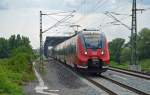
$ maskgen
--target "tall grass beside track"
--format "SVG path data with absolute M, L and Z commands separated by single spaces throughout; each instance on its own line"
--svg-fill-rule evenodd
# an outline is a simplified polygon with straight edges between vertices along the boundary
M 23 84 L 27 82 L 35 79 L 35 78 L 32 68 L 31 59 L 31 55 L 29 53 L 23 52 L 19 52 L 21 53 L 17 53 L 13 56 L 9 58 L 5 59 L 0 59 L 0 95 L 23 95 L 22 86 Z
M 150 73 L 150 59 L 145 59 L 140 61 L 139 62 L 139 63 L 141 67 L 142 72 Z M 125 69 L 128 69 L 128 66 L 129 62 L 119 64 L 113 61 L 111 61 L 110 66 L 113 67 Z

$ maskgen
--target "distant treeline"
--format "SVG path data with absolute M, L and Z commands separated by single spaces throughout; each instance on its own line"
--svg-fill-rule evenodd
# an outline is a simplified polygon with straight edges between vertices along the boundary
M 131 57 L 131 45 L 130 41 L 126 43 L 125 44 L 125 39 L 119 38 L 117 38 L 115 39 L 110 42 L 109 43 L 109 48 L 111 56 L 111 60 L 112 60 L 118 63 L 129 61 L 130 61 Z M 150 57 L 150 29 L 146 28 L 143 29 L 138 33 L 137 38 L 137 50 L 138 60 L 147 59 L 149 59 Z
M 23 95 L 23 91 L 21 86 L 26 82 L 34 79 L 34 75 L 32 67 L 32 62 L 34 59 L 35 58 L 34 55 L 29 39 L 26 37 L 18 35 L 12 35 L 9 39 L 1 38 L 0 39 L 0 95 Z
M 18 33 L 17 37 L 16 35 L 12 35 L 9 39 L 1 38 L 0 39 L 0 58 L 6 58 L 10 57 L 13 52 L 14 49 L 21 47 L 28 48 L 30 50 L 32 50 L 32 46 L 31 48 L 29 38 L 23 36 L 21 37 Z

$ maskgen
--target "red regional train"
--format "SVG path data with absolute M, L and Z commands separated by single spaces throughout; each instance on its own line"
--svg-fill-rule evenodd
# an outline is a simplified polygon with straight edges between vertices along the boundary
M 110 57 L 109 53 L 107 40 L 104 34 L 97 30 L 88 30 L 84 29 L 84 30 L 78 33 L 69 39 L 59 44 L 53 48 L 53 56 L 59 60 L 76 69 L 79 70 L 85 71 L 93 73 L 101 73 L 106 71 L 108 66 L 110 62 Z

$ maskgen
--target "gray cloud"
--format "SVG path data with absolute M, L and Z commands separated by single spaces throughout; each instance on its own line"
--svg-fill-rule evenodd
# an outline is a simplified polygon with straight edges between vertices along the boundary
M 65 6 L 67 6 L 75 10 L 77 10 L 77 12 L 83 14 L 88 14 L 97 13 L 113 10 L 115 10 L 123 6 L 128 3 L 131 3 L 131 0 L 64 0 L 65 2 Z
M 18 33 L 29 37 L 31 41 L 31 43 L 34 48 L 38 48 L 39 46 L 39 10 L 44 9 L 41 11 L 53 11 L 58 10 L 60 11 L 79 9 L 80 12 L 76 12 L 79 16 L 76 15 L 74 18 L 74 22 L 84 27 L 89 27 L 89 26 L 93 28 L 97 27 L 100 25 L 104 26 L 106 22 L 110 22 L 115 20 L 109 18 L 103 14 L 101 14 L 102 12 L 107 10 L 125 14 L 131 14 L 131 0 L 86 0 L 86 4 L 84 4 L 83 0 L 0 0 L 0 14 L 1 12 L 0 19 L 0 35 L 4 37 L 8 37 L 13 34 L 18 34 Z M 102 27 L 102 31 L 106 32 L 106 34 L 109 40 L 113 39 L 117 37 L 121 37 L 127 39 L 131 32 L 122 26 L 113 26 L 111 27 Z M 146 27 L 150 27 L 149 18 L 150 11 L 145 11 L 147 12 L 143 12 L 142 17 L 138 17 L 138 32 L 141 28 Z M 49 21 L 49 17 L 47 21 L 48 22 L 44 22 L 46 28 L 54 24 L 52 21 Z M 131 24 L 131 19 L 126 19 L 122 22 L 130 26 Z M 55 35 L 57 34 L 53 32 L 53 30 L 50 31 L 46 33 L 48 34 L 44 34 L 44 37 L 50 35 Z M 59 35 L 63 35 L 66 31 L 67 30 L 63 30 L 64 28 L 57 29 L 62 33 Z M 98 1 L 103 1 L 104 3 L 105 4 L 98 3 Z M 144 7 L 150 7 L 150 5 L 145 6 L 144 4 Z M 84 16 L 83 12 L 87 12 Z M 123 17 L 118 17 L 116 18 L 120 19 Z M 100 6 L 96 10 L 96 5 L 97 7 Z M 2 10 L 6 10 L 7 11 L 2 11 Z M 55 27 L 54 32 L 56 29 Z M 11 9 L 13 10 L 8 10 Z
M 1 0 L 0 3 L 0 10 L 4 10 L 9 8 L 9 7 L 8 3 L 4 0 Z
M 0 0 L 0 9 L 16 9 L 27 8 L 25 9 L 32 8 L 41 8 L 41 9 L 45 8 L 46 9 L 51 9 L 49 10 L 54 9 L 63 10 L 67 9 L 68 6 L 65 6 L 65 2 L 66 4 L 65 0 Z

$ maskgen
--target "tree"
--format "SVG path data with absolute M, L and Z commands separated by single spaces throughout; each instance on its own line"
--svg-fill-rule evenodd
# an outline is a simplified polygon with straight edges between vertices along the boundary
M 17 36 L 13 35 L 8 39 L 9 49 L 10 51 L 15 48 L 16 48 L 16 37 Z
M 22 38 L 21 38 L 19 33 L 16 37 L 16 46 L 18 47 L 22 45 Z
M 123 62 L 130 61 L 131 57 L 130 58 L 131 54 L 131 49 L 128 47 L 124 47 L 121 52 L 121 62 Z
M 15 52 L 13 51 L 16 51 L 16 48 L 18 52 L 19 50 L 19 52 L 23 50 L 23 48 L 25 52 L 26 51 L 28 53 L 32 53 L 32 48 L 30 44 L 29 38 L 23 36 L 21 37 L 18 33 L 17 37 L 16 35 L 12 35 L 8 40 L 3 38 L 0 38 L 0 58 L 6 58 L 12 55 L 14 55 Z
M 21 39 L 22 46 L 25 46 L 31 48 L 29 38 L 22 36 L 22 41 Z
M 0 58 L 5 58 L 9 56 L 8 42 L 6 39 L 2 38 L 0 38 Z
M 139 59 L 143 59 L 150 58 L 150 29 L 145 28 L 141 30 L 138 35 L 138 42 L 137 40 L 138 51 Z
M 113 40 L 111 40 L 113 41 L 109 43 L 109 47 L 111 56 L 111 59 L 115 61 L 120 64 L 121 62 L 121 58 L 120 60 L 121 55 L 121 51 L 124 45 L 125 40 L 121 38 L 117 38 Z

